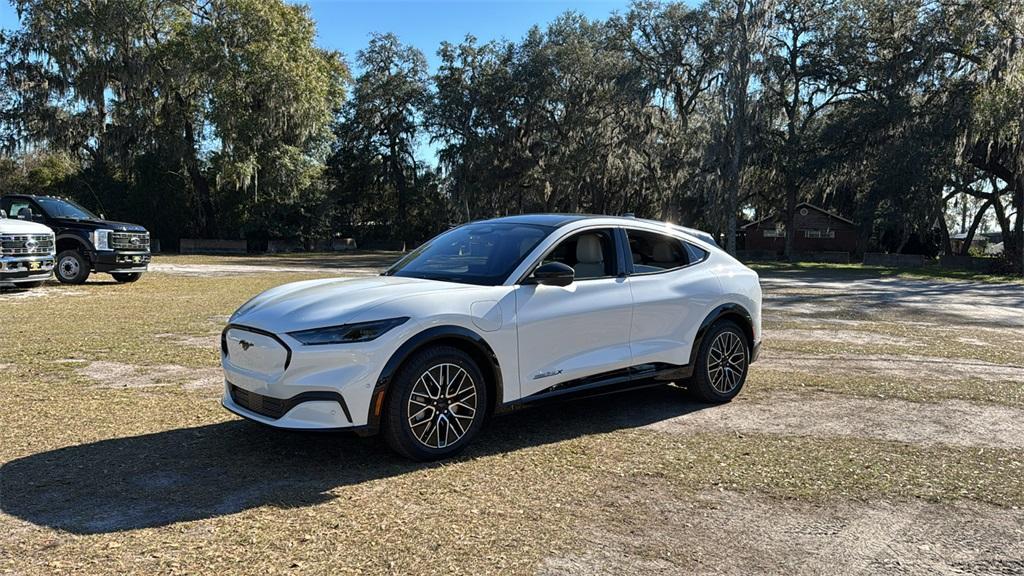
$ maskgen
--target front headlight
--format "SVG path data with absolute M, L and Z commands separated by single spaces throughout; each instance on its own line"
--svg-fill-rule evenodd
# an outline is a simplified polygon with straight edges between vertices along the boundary
M 111 230 L 100 229 L 93 232 L 93 244 L 96 250 L 103 250 L 107 251 L 111 250 L 110 245 L 110 236 L 113 231 Z
M 292 332 L 288 334 L 305 345 L 320 345 L 365 342 L 374 340 L 388 331 L 406 322 L 409 317 L 396 318 L 328 327 Z

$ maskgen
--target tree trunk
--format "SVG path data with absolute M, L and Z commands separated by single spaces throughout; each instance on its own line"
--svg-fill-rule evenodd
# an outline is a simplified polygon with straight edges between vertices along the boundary
M 1016 214 L 1016 239 L 1015 246 L 1017 258 L 1015 260 L 1020 263 L 1022 276 L 1024 276 L 1024 172 L 1019 172 L 1015 180 L 1015 189 L 1014 193 Z M 1007 251 L 1005 255 L 1009 258 L 1013 258 L 1013 254 Z M 1007 248 L 1006 238 L 1004 236 L 1004 250 L 1008 249 Z
M 795 218 L 798 195 L 798 187 L 795 182 L 789 181 L 786 185 L 786 191 L 784 218 L 785 231 L 784 246 L 784 255 L 787 260 L 792 261 L 793 259 L 796 230 L 795 223 Z M 787 180 L 792 180 L 788 177 Z
M 408 232 L 407 227 L 407 185 L 404 173 L 402 169 L 397 143 L 393 137 L 389 142 L 389 161 L 392 180 L 396 190 L 397 198 L 397 225 L 398 239 L 404 243 L 408 239 L 406 236 Z
M 985 213 L 992 204 L 994 202 L 990 199 L 983 204 L 981 208 L 976 214 L 968 230 L 962 246 L 960 255 L 964 256 L 969 255 L 969 250 L 978 226 L 981 222 Z
M 185 118 L 184 125 L 185 138 L 188 149 L 184 162 L 191 181 L 195 198 L 195 205 L 197 216 L 197 225 L 201 235 L 208 238 L 215 238 L 219 236 L 219 229 L 216 222 L 216 211 L 213 204 L 209 180 L 202 171 L 198 154 L 198 144 L 195 133 L 195 129 L 190 119 Z
M 952 245 L 948 225 L 945 218 L 945 202 L 942 203 L 943 209 L 938 218 L 942 245 L 942 253 L 945 255 L 953 255 Z

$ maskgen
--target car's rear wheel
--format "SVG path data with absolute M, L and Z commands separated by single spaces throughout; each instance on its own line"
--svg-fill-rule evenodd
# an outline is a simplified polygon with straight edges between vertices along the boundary
M 66 250 L 57 255 L 57 263 L 55 269 L 57 279 L 62 283 L 69 284 L 81 284 L 85 282 L 89 276 L 91 271 L 91 265 L 82 253 L 76 250 Z
M 728 402 L 738 394 L 744 385 L 748 370 L 751 352 L 747 338 L 739 326 L 730 321 L 719 321 L 712 326 L 702 340 L 693 376 L 688 385 L 689 392 L 697 400 L 714 403 Z
M 480 369 L 469 355 L 456 348 L 445 346 L 427 348 L 418 353 L 403 366 L 389 392 L 383 432 L 384 438 L 392 449 L 408 458 L 421 461 L 436 460 L 453 456 L 465 448 L 477 434 L 482 426 L 488 404 L 487 388 Z

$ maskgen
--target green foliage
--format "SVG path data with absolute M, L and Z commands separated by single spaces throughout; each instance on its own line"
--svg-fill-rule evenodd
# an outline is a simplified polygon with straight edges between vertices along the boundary
M 478 42 L 473 36 L 439 46 L 439 67 L 431 75 L 422 52 L 389 34 L 375 35 L 357 57 L 358 77 L 350 83 L 342 57 L 315 47 L 316 31 L 307 8 L 276 0 L 111 0 L 91 4 L 60 0 L 16 0 L 22 28 L 0 38 L 0 143 L 17 154 L 0 160 L 0 183 L 9 189 L 58 190 L 150 226 L 166 238 L 195 234 L 257 238 L 298 237 L 310 244 L 333 234 L 416 242 L 457 221 L 531 211 L 629 212 L 701 227 L 732 241 L 737 219 L 776 212 L 791 224 L 796 204 L 808 200 L 859 222 L 861 250 L 950 252 L 951 227 L 994 223 L 1003 233 L 1010 260 L 1024 257 L 1024 6 L 1016 0 L 708 0 L 702 5 L 638 0 L 626 12 L 598 22 L 570 12 L 516 41 Z M 435 169 L 415 152 L 427 141 L 439 152 Z
M 87 204 L 107 205 L 112 213 L 126 215 L 158 231 L 169 216 L 161 208 L 174 205 L 176 229 L 166 231 L 173 240 L 182 235 L 228 233 L 254 230 L 274 234 L 265 226 L 268 216 L 323 193 L 319 177 L 330 141 L 330 125 L 343 100 L 347 70 L 339 55 L 315 47 L 315 28 L 306 8 L 278 1 L 244 0 L 187 1 L 121 0 L 86 4 L 54 0 L 17 0 L 22 28 L 4 40 L 3 82 L 20 88 L 13 102 L 5 102 L 5 125 L 24 135 L 23 142 L 76 158 L 85 188 L 98 183 L 102 190 L 76 194 Z M 143 197 L 164 193 L 178 197 L 171 202 Z

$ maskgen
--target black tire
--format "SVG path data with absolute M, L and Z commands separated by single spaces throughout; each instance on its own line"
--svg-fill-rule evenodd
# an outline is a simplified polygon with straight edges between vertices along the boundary
M 60 283 L 71 284 L 81 284 L 85 283 L 91 272 L 91 265 L 84 255 L 80 252 L 76 250 L 66 250 L 61 252 L 57 255 L 55 269 L 55 275 Z
M 412 356 L 400 369 L 388 393 L 383 425 L 383 436 L 388 445 L 399 454 L 415 461 L 430 461 L 448 458 L 462 451 L 480 431 L 487 412 L 488 400 L 487 387 L 480 369 L 469 355 L 461 350 L 446 345 L 424 349 Z M 435 376 L 443 377 L 448 374 L 447 391 L 441 386 L 434 386 Z M 470 415 L 470 387 L 472 391 L 473 409 Z M 418 413 L 423 424 L 413 424 Z M 418 406 L 424 407 L 410 414 Z
M 117 283 L 133 283 L 137 281 L 141 278 L 141 273 L 111 273 L 111 275 Z
M 741 390 L 745 382 L 749 368 L 751 353 L 749 343 L 745 334 L 734 322 L 724 321 L 715 322 L 702 339 L 693 375 L 688 384 L 688 391 L 695 400 L 710 403 L 723 403 L 732 400 Z M 723 348 L 727 353 L 722 353 Z

